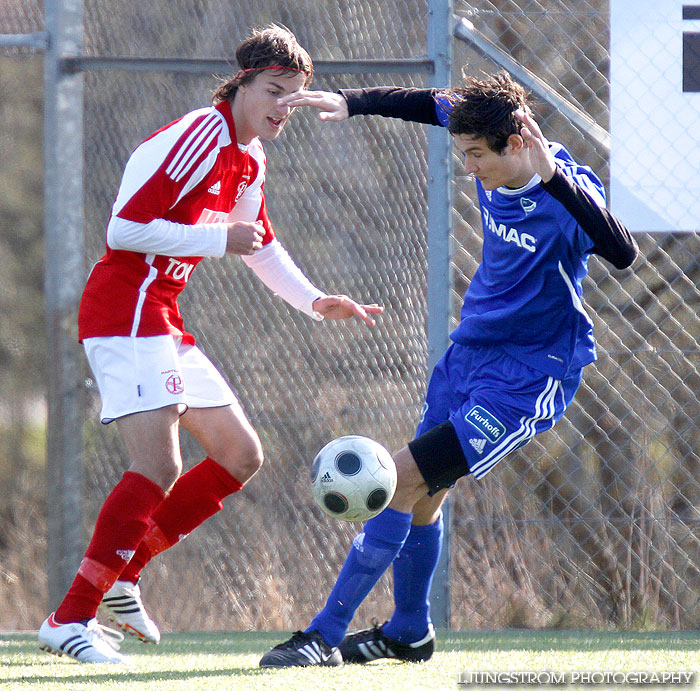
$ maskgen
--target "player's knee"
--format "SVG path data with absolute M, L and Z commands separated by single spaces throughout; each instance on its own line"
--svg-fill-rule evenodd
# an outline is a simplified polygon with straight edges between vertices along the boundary
M 256 473 L 262 466 L 264 461 L 264 456 L 261 443 L 256 435 L 254 443 L 251 443 L 246 451 L 244 462 L 245 471 L 248 473 L 248 477 L 250 477 Z
M 257 435 L 254 435 L 228 448 L 226 452 L 222 454 L 218 460 L 221 465 L 228 470 L 230 474 L 243 483 L 250 479 L 262 466 L 264 461 L 264 456 L 261 443 Z
M 449 491 L 448 489 L 444 489 L 431 496 L 425 496 L 418 501 L 414 507 L 412 524 L 420 526 L 425 526 L 433 524 L 440 518 L 442 504 L 446 498 Z
M 415 492 L 424 482 L 423 478 L 410 453 L 406 453 L 409 449 L 405 447 L 394 456 L 397 470 L 397 491 L 406 492 Z
M 415 503 L 427 492 L 427 487 L 408 447 L 404 447 L 393 456 L 397 471 L 397 483 L 395 492 L 390 507 L 400 511 L 411 512 Z
M 182 462 L 180 458 L 164 460 L 157 464 L 153 464 L 148 470 L 140 472 L 146 476 L 166 492 L 170 490 L 182 472 Z M 137 468 L 135 472 L 139 472 Z
M 459 478 L 469 474 L 470 470 L 456 431 L 451 422 L 447 421 L 429 430 L 409 443 L 408 447 L 415 465 L 429 491 L 429 495 L 433 496 L 445 489 L 452 487 Z

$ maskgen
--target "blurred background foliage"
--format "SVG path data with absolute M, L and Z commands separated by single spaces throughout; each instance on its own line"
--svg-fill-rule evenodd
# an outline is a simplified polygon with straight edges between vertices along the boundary
M 0 588 L 0 607 L 16 613 L 6 624 L 21 624 L 24 612 L 32 608 L 31 599 L 45 599 L 43 568 L 45 542 L 45 484 L 43 470 L 45 463 L 45 413 L 46 343 L 43 295 L 44 253 L 43 244 L 43 177 L 42 146 L 43 99 L 42 58 L 35 56 L 14 56 L 0 60 L 0 244 L 0 586 L 28 579 L 30 586 L 19 590 Z M 12 608 L 6 607 L 10 591 L 14 600 Z
M 0 505 L 5 509 L 15 482 L 23 470 L 43 463 L 43 438 L 46 359 L 43 293 L 44 254 L 43 239 L 42 108 L 42 59 L 20 57 L 0 60 L 0 118 L 3 124 L 0 139 L 0 255 L 0 401 Z

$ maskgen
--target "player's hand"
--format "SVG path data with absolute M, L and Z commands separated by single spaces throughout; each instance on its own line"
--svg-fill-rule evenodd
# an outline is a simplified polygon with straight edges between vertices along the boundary
M 285 96 L 278 99 L 278 105 L 293 107 L 304 106 L 310 106 L 318 109 L 321 111 L 318 116 L 321 121 L 341 121 L 347 119 L 349 115 L 347 103 L 344 97 L 339 94 L 329 92 L 300 90 Z
M 369 326 L 374 326 L 376 322 L 370 315 L 373 314 L 379 314 L 384 311 L 384 307 L 377 304 L 361 305 L 357 303 L 347 296 L 343 295 L 334 295 L 316 299 L 313 303 L 313 309 L 319 314 L 326 318 L 335 319 L 341 319 L 356 318 L 362 320 Z
M 251 255 L 257 250 L 262 249 L 262 240 L 265 232 L 261 223 L 255 222 L 240 221 L 227 224 L 227 235 L 226 252 L 241 255 Z
M 520 133 L 526 145 L 530 151 L 530 159 L 536 172 L 537 172 L 545 183 L 551 179 L 556 169 L 556 165 L 554 157 L 551 153 L 549 148 L 547 139 L 543 135 L 539 126 L 531 115 L 523 109 L 519 109 L 514 112 L 516 116 L 523 124 Z

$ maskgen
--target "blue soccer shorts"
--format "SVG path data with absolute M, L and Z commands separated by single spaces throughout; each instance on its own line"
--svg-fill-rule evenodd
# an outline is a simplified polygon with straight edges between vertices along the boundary
M 559 380 L 535 370 L 512 357 L 498 347 L 468 347 L 456 343 L 451 345 L 433 370 L 426 395 L 426 400 L 413 444 L 421 438 L 431 439 L 427 433 L 446 422 L 452 425 L 463 454 L 451 454 L 449 460 L 441 453 L 432 454 L 422 453 L 415 459 L 433 495 L 442 488 L 452 486 L 458 477 L 471 473 L 478 479 L 484 476 L 505 456 L 530 441 L 536 434 L 549 429 L 560 419 L 573 399 L 581 379 L 581 370 L 572 376 Z

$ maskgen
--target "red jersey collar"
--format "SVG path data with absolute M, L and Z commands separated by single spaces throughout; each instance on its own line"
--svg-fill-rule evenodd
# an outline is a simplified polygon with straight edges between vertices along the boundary
M 215 105 L 215 109 L 222 114 L 228 126 L 231 137 L 232 143 L 237 143 L 237 139 L 234 119 L 232 114 L 231 105 L 227 99 Z

